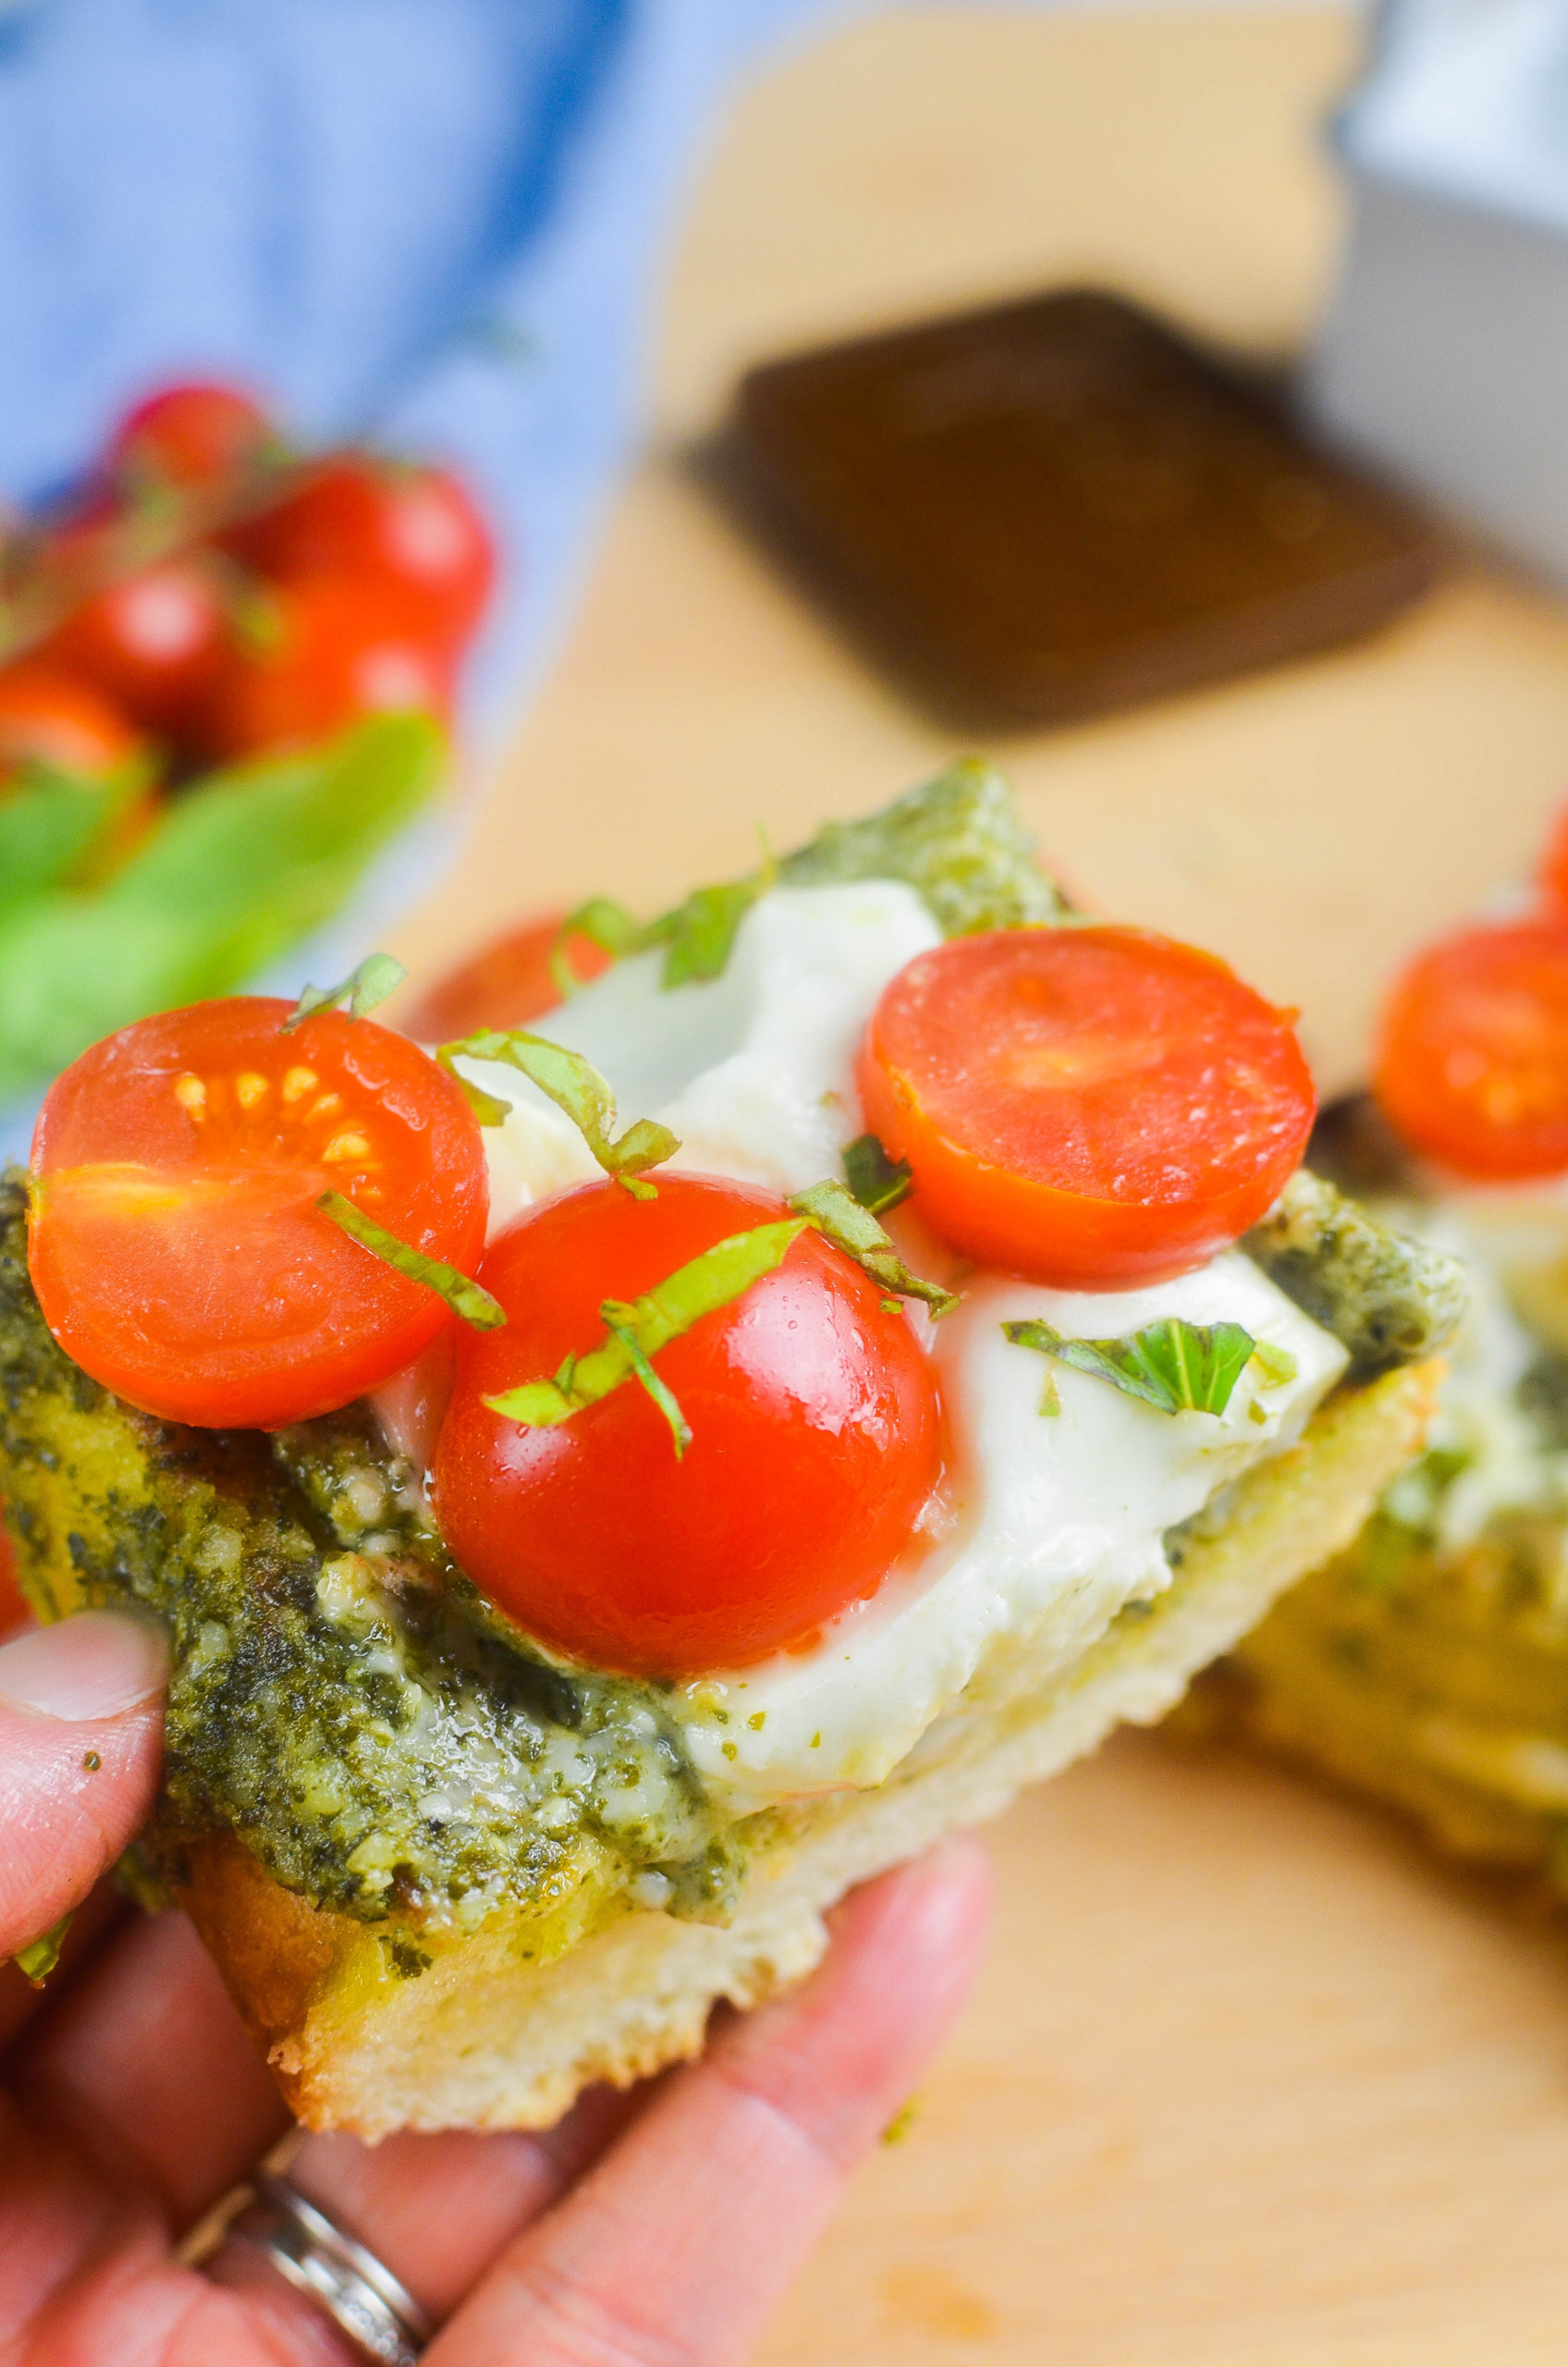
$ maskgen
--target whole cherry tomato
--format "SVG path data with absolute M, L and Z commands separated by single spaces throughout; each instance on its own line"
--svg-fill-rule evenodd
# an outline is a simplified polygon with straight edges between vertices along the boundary
M 447 719 L 452 700 L 451 662 L 444 654 L 432 649 L 402 596 L 386 586 L 345 578 L 325 577 L 268 589 L 258 603 L 257 628 L 232 647 L 208 695 L 202 738 L 212 755 L 228 757 L 316 744 L 366 714 L 383 710 L 423 709 Z
M 1202 1263 L 1261 1218 L 1299 1162 L 1315 1111 L 1315 1091 L 1291 1023 L 1210 955 L 1133 928 L 1020 928 L 957 938 L 915 958 L 887 987 L 867 1031 L 858 1072 L 867 1122 L 891 1153 L 910 1162 L 920 1205 L 937 1231 L 975 1258 L 1062 1286 L 1109 1290 L 1168 1278 Z
M 665 1416 L 633 1380 L 553 1427 L 529 1429 L 487 1408 L 483 1399 L 556 1370 L 606 1337 L 602 1303 L 633 1299 L 720 1241 L 787 1215 L 772 1194 L 723 1181 L 661 1172 L 655 1200 L 636 1201 L 616 1184 L 584 1185 L 530 1210 L 489 1246 L 480 1276 L 508 1313 L 504 1329 L 459 1337 L 454 1389 L 437 1445 L 434 1481 L 443 1534 L 470 1577 L 523 1628 L 560 1650 L 610 1669 L 674 1677 L 744 1664 L 801 1641 L 844 1607 L 875 1592 L 903 1551 L 938 1475 L 940 1424 L 932 1368 L 903 1314 L 885 1310 L 883 1291 L 818 1233 L 805 1230 L 776 1268 L 656 1352 L 653 1365 L 690 1426 L 691 1442 L 678 1460 Z
M 448 472 L 434 466 L 399 464 L 352 452 L 332 456 L 309 473 L 279 504 L 232 531 L 227 545 L 248 564 L 283 583 L 325 574 L 384 583 L 400 591 L 437 646 L 453 650 L 470 635 L 485 606 L 496 570 L 494 546 L 484 521 L 464 487 Z
M 179 740 L 197 728 L 226 659 L 228 628 L 226 584 L 214 561 L 198 553 L 169 559 L 122 579 L 79 606 L 42 645 L 41 655 L 104 692 L 141 726 Z
M 101 690 L 42 657 L 22 659 L 0 669 L 0 779 L 34 762 L 85 779 L 105 779 L 141 752 L 144 743 L 123 713 Z
M 1397 982 L 1382 1019 L 1374 1073 L 1376 1096 L 1394 1128 L 1417 1150 L 1463 1173 L 1483 1178 L 1521 1179 L 1568 1171 L 1568 915 L 1554 914 L 1458 933 L 1417 955 Z
M 105 455 L 111 473 L 134 485 L 158 482 L 190 487 L 210 484 L 251 467 L 276 445 L 276 432 L 265 413 L 251 397 L 233 386 L 216 382 L 186 382 L 161 388 L 128 411 L 114 432 Z
M 284 1035 L 291 1005 L 269 997 L 210 1001 L 138 1022 L 94 1046 L 62 1073 L 46 1097 L 32 1145 L 30 1268 L 45 1320 L 67 1354 L 94 1379 L 148 1412 L 199 1426 L 274 1428 L 340 1406 L 401 1371 L 452 1318 L 442 1298 L 349 1238 L 316 1204 L 332 1188 L 407 1245 L 468 1271 L 483 1247 L 488 1202 L 487 1169 L 479 1131 L 459 1085 L 412 1043 L 369 1020 L 320 1012 Z
M 405 1033 L 424 1043 L 439 1043 L 485 1028 L 521 1027 L 556 1009 L 563 1000 L 551 965 L 565 913 L 532 920 L 501 937 L 441 978 L 398 1020 Z M 615 958 L 591 938 L 574 932 L 562 948 L 573 975 L 581 983 L 601 974 Z

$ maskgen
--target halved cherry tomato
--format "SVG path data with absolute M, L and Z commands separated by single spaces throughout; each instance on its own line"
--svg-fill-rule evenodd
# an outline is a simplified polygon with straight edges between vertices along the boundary
M 0 669 L 0 779 L 33 761 L 84 779 L 103 779 L 140 752 L 144 743 L 120 709 L 97 688 L 41 657 L 23 659 Z
M 1375 1066 L 1376 1097 L 1394 1127 L 1415 1148 L 1463 1173 L 1486 1178 L 1526 1178 L 1568 1171 L 1568 915 L 1553 914 L 1457 933 L 1417 956 L 1397 983 L 1383 1017 Z
M 480 1277 L 508 1312 L 505 1329 L 459 1337 L 455 1388 L 437 1446 L 435 1481 L 443 1534 L 474 1582 L 532 1635 L 609 1669 L 674 1677 L 746 1663 L 798 1642 L 847 1605 L 876 1591 L 908 1540 L 939 1471 L 939 1414 L 931 1368 L 903 1315 L 884 1311 L 881 1290 L 816 1233 L 803 1233 L 778 1268 L 658 1352 L 654 1364 L 690 1423 L 692 1441 L 678 1462 L 665 1418 L 634 1380 L 553 1428 L 524 1429 L 485 1408 L 482 1397 L 556 1371 L 564 1357 L 604 1338 L 601 1301 L 636 1297 L 717 1241 L 787 1214 L 773 1195 L 729 1182 L 660 1173 L 655 1199 L 640 1203 L 613 1184 L 583 1185 L 527 1213 L 490 1245 Z
M 418 708 L 447 718 L 452 696 L 451 660 L 429 646 L 401 595 L 380 584 L 325 577 L 268 591 L 255 633 L 232 650 L 207 700 L 203 743 L 214 756 L 233 757 L 316 744 L 370 712 Z
M 402 464 L 352 452 L 328 457 L 277 505 L 231 531 L 227 544 L 248 563 L 282 583 L 325 574 L 385 583 L 400 592 L 437 645 L 453 649 L 470 634 L 485 607 L 496 571 L 495 548 L 487 527 L 467 491 L 451 473 L 433 466 Z
M 212 561 L 195 554 L 163 561 L 116 583 L 79 606 L 42 645 L 41 656 L 101 689 L 143 727 L 178 737 L 196 725 L 226 659 L 228 627 L 226 588 Z
M 34 1133 L 29 1265 L 45 1318 L 60 1344 L 90 1375 L 135 1404 L 167 1418 L 210 1427 L 276 1427 L 340 1406 L 399 1371 L 451 1320 L 442 1300 L 349 1238 L 315 1204 L 333 1188 L 404 1242 L 468 1271 L 483 1245 L 489 1192 L 482 1137 L 459 1086 L 413 1044 L 372 1022 L 322 1012 L 284 1036 L 289 1004 L 249 996 L 203 1003 L 141 1021 L 99 1043 L 66 1070 L 50 1090 Z
M 112 473 L 136 484 L 160 482 L 184 486 L 206 485 L 239 472 L 260 459 L 276 441 L 276 434 L 265 413 L 251 397 L 233 386 L 215 382 L 190 382 L 166 386 L 127 411 L 110 439 L 106 458 Z
M 550 964 L 565 913 L 531 921 L 496 939 L 441 978 L 399 1019 L 404 1032 L 423 1043 L 439 1043 L 485 1028 L 521 1027 L 559 1006 L 562 997 Z M 592 939 L 573 932 L 563 949 L 574 976 L 584 982 L 608 968 L 614 957 Z
M 920 1204 L 937 1231 L 975 1258 L 1062 1286 L 1106 1290 L 1169 1278 L 1205 1261 L 1263 1215 L 1300 1160 L 1316 1106 L 1310 1077 L 1291 1024 L 1214 957 L 1146 932 L 1114 926 L 1018 929 L 957 938 L 914 959 L 886 988 L 864 1038 L 858 1073 L 867 1122 L 891 1153 L 911 1164 Z

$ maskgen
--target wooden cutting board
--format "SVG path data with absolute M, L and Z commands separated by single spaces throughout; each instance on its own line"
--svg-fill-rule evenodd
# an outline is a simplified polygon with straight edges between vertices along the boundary
M 1131 1735 L 1020 1807 L 998 1830 L 998 1926 L 986 1976 L 905 2141 L 874 2162 L 761 2353 L 772 2367 L 1518 2367 L 1561 2358 L 1568 2330 L 1568 1932 L 1433 1862 L 1391 1821 L 1244 1759 Z M 579 617 L 486 798 L 461 864 L 392 945 L 423 975 L 523 913 L 603 889 L 651 910 L 694 881 L 750 867 L 759 821 L 776 846 L 886 800 L 952 751 L 882 687 L 706 504 L 682 460 L 747 362 L 835 333 L 1077 278 L 1111 282 L 1263 355 L 1294 348 L 1328 291 L 1341 218 L 1318 126 L 1355 67 L 1354 20 L 1317 7 L 1077 15 L 911 7 L 838 33 L 778 65 L 739 104 L 704 166 L 665 290 L 648 451 L 612 515 Z M 1379 981 L 1398 951 L 1522 865 L 1568 771 L 1568 614 L 1525 581 L 1471 563 L 1393 632 L 1349 652 L 1116 720 L 998 746 L 1048 853 L 1088 904 L 1213 945 L 1277 998 L 1297 1003 L 1326 1089 L 1354 1079 Z

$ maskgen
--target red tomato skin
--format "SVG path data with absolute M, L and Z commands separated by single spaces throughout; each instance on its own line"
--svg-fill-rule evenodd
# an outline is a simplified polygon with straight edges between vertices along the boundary
M 400 1020 L 405 1032 L 423 1043 L 437 1044 L 486 1028 L 521 1027 L 558 1007 L 562 1000 L 550 964 L 565 913 L 524 922 L 437 980 Z M 575 933 L 566 941 L 565 955 L 576 978 L 584 983 L 610 966 L 614 957 L 590 938 Z
M 177 383 L 157 390 L 127 411 L 111 435 L 105 456 L 111 473 L 134 482 L 160 481 L 188 487 L 208 484 L 238 472 L 259 459 L 276 440 L 266 413 L 247 392 L 221 382 L 193 381 Z
M 339 1407 L 400 1372 L 450 1319 L 444 1301 L 349 1239 L 314 1204 L 322 1191 L 336 1187 L 405 1242 L 470 1272 L 483 1250 L 489 1197 L 483 1139 L 459 1087 L 412 1044 L 373 1022 L 323 1012 L 281 1037 L 291 1005 L 276 998 L 233 997 L 141 1020 L 94 1046 L 58 1078 L 46 1098 L 33 1138 L 29 1267 L 45 1319 L 58 1343 L 91 1377 L 146 1412 L 201 1427 L 272 1429 Z M 211 1087 L 209 1109 L 199 1121 L 177 1098 L 176 1084 L 192 1073 Z M 243 1113 L 231 1088 L 251 1073 L 267 1079 L 270 1095 Z M 313 1073 L 296 1119 L 285 1111 L 287 1078 L 300 1070 Z M 329 1147 L 347 1132 L 369 1141 L 367 1161 Z M 313 1116 L 315 1083 L 343 1103 L 337 1114 Z
M 1317 1102 L 1309 1073 L 1290 1024 L 1214 957 L 1140 930 L 1094 928 L 1009 930 L 954 939 L 911 962 L 885 991 L 864 1040 L 857 1073 L 867 1124 L 893 1155 L 910 1160 L 921 1207 L 936 1231 L 975 1260 L 1060 1287 L 1118 1290 L 1170 1279 L 1207 1261 L 1264 1215 L 1302 1158 Z
M 567 1654 L 629 1674 L 677 1677 L 750 1663 L 805 1638 L 848 1603 L 873 1594 L 900 1553 L 939 1473 L 939 1408 L 931 1368 L 903 1315 L 885 1313 L 879 1288 L 814 1232 L 802 1234 L 780 1267 L 657 1354 L 656 1368 L 681 1405 L 693 1439 L 679 1463 L 665 1421 L 641 1387 L 630 1382 L 556 1428 L 527 1429 L 487 1410 L 482 1397 L 556 1370 L 564 1355 L 602 1339 L 601 1299 L 637 1295 L 716 1241 L 787 1213 L 774 1195 L 718 1180 L 661 1174 L 656 1201 L 639 1204 L 614 1184 L 584 1185 L 528 1212 L 490 1245 L 480 1276 L 509 1312 L 505 1330 L 458 1338 L 456 1385 L 435 1453 L 435 1498 L 444 1536 L 467 1573 L 520 1626 Z
M 323 574 L 385 583 L 401 593 L 436 646 L 454 651 L 474 629 L 490 596 L 496 571 L 495 548 L 485 522 L 462 484 L 443 469 L 383 462 L 364 454 L 347 453 L 329 457 L 278 504 L 236 529 L 227 540 L 237 555 L 263 573 L 287 583 Z
M 102 779 L 141 752 L 143 742 L 122 711 L 94 685 L 41 656 L 25 658 L 0 669 L 0 779 L 33 760 L 84 779 Z
M 1548 913 L 1517 922 L 1461 932 L 1428 948 L 1409 964 L 1396 985 L 1381 1020 L 1374 1064 L 1375 1095 L 1395 1130 L 1416 1150 L 1459 1173 L 1490 1181 L 1522 1180 L 1568 1171 L 1568 914 Z
M 125 578 L 79 606 L 41 646 L 40 655 L 97 687 L 145 729 L 178 737 L 195 725 L 225 664 L 228 625 L 224 589 L 211 567 L 193 556 L 168 560 Z
M 208 754 L 221 760 L 316 745 L 370 713 L 419 708 L 448 720 L 453 689 L 450 658 L 430 648 L 400 595 L 386 586 L 342 578 L 322 577 L 271 591 L 269 628 L 252 643 L 233 646 L 208 695 L 202 739 Z
M 1537 883 L 1544 897 L 1552 904 L 1568 907 L 1568 802 L 1564 802 L 1556 812 L 1537 872 Z
M 0 1503 L 0 1641 L 26 1624 L 31 1614 L 29 1606 L 22 1593 L 17 1571 L 15 1547 L 6 1523 L 4 1503 Z

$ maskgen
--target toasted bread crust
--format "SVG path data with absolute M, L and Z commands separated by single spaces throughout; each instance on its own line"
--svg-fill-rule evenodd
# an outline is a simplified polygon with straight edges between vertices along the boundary
M 537 1928 L 496 1915 L 471 1936 L 438 1947 L 415 1978 L 397 1969 L 375 1927 L 313 1907 L 277 1886 L 232 1834 L 196 1843 L 178 1891 L 300 2120 L 375 2139 L 399 2128 L 536 2128 L 550 2125 L 590 2083 L 628 2084 L 700 2050 L 709 2008 L 720 1998 L 749 2006 L 808 1972 L 827 1944 L 823 1913 L 851 1886 L 1004 1808 L 1020 1788 L 1093 1749 L 1117 1722 L 1152 1723 L 1167 1711 L 1196 1670 L 1234 1643 L 1290 1584 L 1350 1542 L 1385 1484 L 1421 1445 L 1441 1369 L 1431 1362 L 1333 1392 L 1296 1448 L 1254 1469 L 1234 1489 L 1222 1527 L 1186 1539 L 1173 1587 L 1157 1601 L 1122 1614 L 1070 1674 L 1043 1683 L 1030 1674 L 1026 1650 L 981 1671 L 941 1735 L 882 1786 L 776 1813 L 754 1852 L 736 1915 L 722 1928 L 613 1904 L 551 1954 L 537 1947 Z

